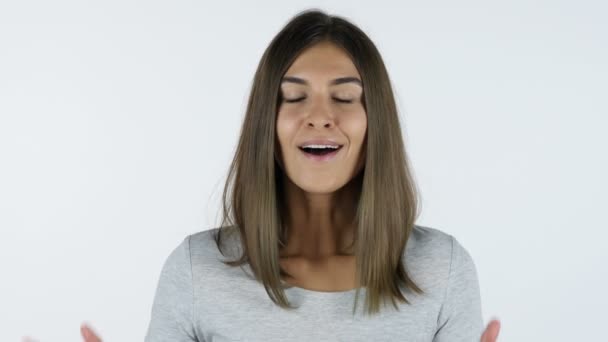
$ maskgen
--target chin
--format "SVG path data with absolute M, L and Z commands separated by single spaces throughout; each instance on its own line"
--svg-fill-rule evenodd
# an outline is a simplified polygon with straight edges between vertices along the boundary
M 314 180 L 310 179 L 306 181 L 296 183 L 296 185 L 306 192 L 309 193 L 321 194 L 332 193 L 342 188 L 345 184 L 335 181 L 326 181 Z

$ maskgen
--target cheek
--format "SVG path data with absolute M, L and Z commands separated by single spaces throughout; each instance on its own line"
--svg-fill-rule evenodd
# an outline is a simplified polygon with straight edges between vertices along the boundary
M 367 117 L 364 111 L 351 116 L 344 122 L 344 126 L 350 139 L 351 144 L 358 146 L 360 146 L 362 143 L 364 141 L 367 129 Z
M 286 146 L 293 141 L 293 137 L 295 133 L 296 127 L 296 122 L 285 113 L 279 112 L 276 123 L 276 133 L 278 140 L 281 145 L 281 147 Z

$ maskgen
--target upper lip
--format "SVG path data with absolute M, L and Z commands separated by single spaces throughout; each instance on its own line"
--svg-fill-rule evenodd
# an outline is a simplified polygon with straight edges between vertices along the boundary
M 314 138 L 316 139 L 312 139 L 304 141 L 299 144 L 298 143 L 298 147 L 302 147 L 306 145 L 312 145 L 310 144 L 321 145 L 327 145 L 340 147 L 344 145 L 340 144 L 339 143 L 332 139 L 324 138 Z

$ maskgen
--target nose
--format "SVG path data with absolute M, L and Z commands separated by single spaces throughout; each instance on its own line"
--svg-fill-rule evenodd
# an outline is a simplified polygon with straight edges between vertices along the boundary
M 317 105 L 313 106 L 307 118 L 307 125 L 311 127 L 323 127 L 328 128 L 334 126 L 334 117 L 332 114 L 331 110 L 327 105 L 322 102 L 324 101 L 318 101 Z

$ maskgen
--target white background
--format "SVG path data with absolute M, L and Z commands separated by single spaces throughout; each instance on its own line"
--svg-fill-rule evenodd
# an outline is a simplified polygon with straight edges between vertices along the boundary
M 80 341 L 79 326 L 82 321 L 90 322 L 106 341 L 138 341 L 144 338 L 160 267 L 169 253 L 188 234 L 211 228 L 217 223 L 220 194 L 236 143 L 253 74 L 264 49 L 286 22 L 300 10 L 316 6 L 351 20 L 371 36 L 384 58 L 397 95 L 406 144 L 423 197 L 423 211 L 418 223 L 453 234 L 473 256 L 479 273 L 485 322 L 496 315 L 503 322 L 499 341 L 575 341 L 604 340 L 608 282 L 607 213 L 608 173 L 608 81 L 608 6 L 600 1 L 409 1 L 374 1 L 252 1 L 213 3 L 182 1 L 97 1 L 2 1 L 0 8 L 0 341 L 17 341 L 26 333 L 45 341 Z

